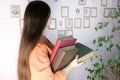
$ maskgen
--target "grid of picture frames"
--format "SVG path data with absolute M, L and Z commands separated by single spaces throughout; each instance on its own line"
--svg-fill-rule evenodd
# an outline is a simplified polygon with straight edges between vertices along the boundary
M 97 7 L 84 7 L 83 10 L 83 16 L 86 17 L 97 18 Z
M 93 18 L 97 18 L 98 14 L 98 7 L 89 7 L 85 6 L 85 8 L 84 5 L 88 4 L 87 3 L 87 0 L 78 0 L 78 5 L 83 6 L 83 15 L 82 17 L 72 18 L 70 18 L 69 13 L 70 13 L 69 10 L 70 7 L 68 6 L 61 6 L 61 18 L 64 18 L 65 20 L 66 21 L 60 21 L 59 20 L 59 25 L 57 26 L 62 26 L 63 24 L 63 22 L 65 23 L 65 30 L 63 30 L 61 30 L 57 33 L 61 33 L 59 32 L 64 33 L 66 32 L 64 31 L 67 30 L 71 29 L 75 28 L 73 29 L 89 28 L 90 28 L 90 19 Z M 100 5 L 104 7 L 105 6 L 103 13 L 104 14 L 103 17 L 106 18 L 111 18 L 115 16 L 113 14 L 116 10 L 116 8 L 106 8 L 107 4 L 108 4 L 108 0 L 99 0 L 101 1 Z M 77 16 L 81 11 L 79 10 L 81 9 L 76 8 L 75 12 Z M 120 6 L 120 0 L 118 0 L 118 6 Z
M 18 18 L 19 19 L 19 23 L 20 33 L 22 31 L 23 27 L 23 19 L 20 19 L 20 12 L 21 14 L 20 9 L 20 5 L 12 4 L 10 6 L 10 17 L 13 18 Z
M 118 9 L 114 8 L 104 8 L 104 18 L 113 18 L 115 15 L 115 11 Z
M 58 24 L 57 24 L 57 20 L 56 18 L 52 18 L 51 21 L 50 26 L 47 28 L 50 30 L 57 30 L 57 26 L 59 27 L 60 26 L 64 26 L 65 28 L 65 30 L 59 30 L 58 34 L 59 33 L 62 32 L 62 33 L 64 32 L 66 36 L 66 30 L 69 30 L 71 34 L 72 33 L 74 32 L 70 30 L 73 30 L 73 28 L 76 29 L 86 28 L 90 28 L 90 19 L 93 18 L 97 18 L 98 10 L 97 8 L 99 7 L 93 7 L 95 6 L 91 7 L 85 5 L 87 5 L 87 0 L 78 0 L 78 4 L 80 7 L 81 5 L 83 9 L 83 11 L 81 11 L 82 9 L 76 8 L 75 11 L 76 14 L 74 15 L 78 15 L 82 12 L 83 12 L 83 16 L 78 16 L 80 17 L 74 18 L 75 17 L 69 18 L 71 17 L 70 14 L 70 10 L 68 10 L 72 7 L 68 6 L 61 6 L 60 8 L 61 12 L 60 10 L 61 14 L 60 12 L 61 16 L 61 18 L 65 19 L 63 20 L 59 20 Z M 115 16 L 114 14 L 117 9 L 116 8 L 112 8 L 106 7 L 108 3 L 108 0 L 99 0 L 101 1 L 100 6 L 104 8 L 103 13 L 103 17 L 106 18 L 111 18 Z M 20 18 L 20 5 L 19 5 L 14 4 L 10 5 L 10 14 L 11 18 Z M 23 28 L 23 19 L 19 19 L 20 29 L 21 31 Z M 117 0 L 117 6 L 120 7 L 120 0 Z M 29 2 L 34 0 L 28 0 L 28 2 Z M 57 2 L 57 0 L 54 0 L 54 2 Z

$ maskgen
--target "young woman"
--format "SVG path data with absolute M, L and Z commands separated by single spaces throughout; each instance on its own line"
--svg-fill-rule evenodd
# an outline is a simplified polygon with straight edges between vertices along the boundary
M 73 61 L 64 69 L 60 71 L 53 73 L 51 69 L 49 57 L 51 55 L 53 47 L 54 47 L 52 43 L 43 35 L 43 32 L 46 26 L 48 26 L 50 22 L 50 12 L 51 14 L 50 8 L 45 2 L 41 1 L 31 1 L 26 8 L 24 16 L 24 26 L 22 34 L 20 46 L 18 60 L 18 80 L 66 80 L 66 76 L 69 71 L 72 67 L 78 66 L 78 64 L 74 61 Z

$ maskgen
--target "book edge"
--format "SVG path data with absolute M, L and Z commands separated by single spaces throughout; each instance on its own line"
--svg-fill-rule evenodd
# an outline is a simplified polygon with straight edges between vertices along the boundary
M 86 60 L 87 59 L 93 56 L 94 56 L 95 52 L 94 54 L 94 51 L 92 51 L 83 56 L 77 59 L 78 64 L 79 63 Z M 87 56 L 88 56 L 88 57 L 87 58 Z

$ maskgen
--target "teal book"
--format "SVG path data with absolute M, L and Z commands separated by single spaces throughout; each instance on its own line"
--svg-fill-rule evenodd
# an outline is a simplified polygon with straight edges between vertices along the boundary
M 75 47 L 79 49 L 77 52 L 78 57 L 77 62 L 79 63 L 86 60 L 87 59 L 93 56 L 94 56 L 94 52 L 93 49 L 92 49 L 87 46 L 80 43 L 76 43 L 75 46 Z

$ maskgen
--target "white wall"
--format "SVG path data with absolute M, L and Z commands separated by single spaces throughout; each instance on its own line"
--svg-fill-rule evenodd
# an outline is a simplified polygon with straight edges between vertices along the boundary
M 19 18 L 22 18 L 22 14 L 24 11 L 25 6 L 27 5 L 27 1 L 23 0 L 0 0 L 0 12 L 1 10 L 0 17 L 0 56 L 1 54 L 0 59 L 0 80 L 17 80 L 17 62 L 18 50 L 20 38 L 20 31 L 19 22 Z M 21 16 L 18 18 L 11 18 L 10 13 L 10 7 L 11 3 L 13 5 L 20 5 L 21 12 Z
M 54 2 L 54 0 L 42 0 L 48 3 L 50 5 L 52 12 L 51 16 L 52 18 L 56 18 L 57 22 L 57 29 L 55 30 L 49 30 L 48 27 L 45 31 L 45 34 L 54 44 L 58 36 L 58 30 L 67 30 L 65 27 L 65 18 L 62 18 L 61 15 L 61 6 L 68 6 L 70 11 L 69 12 L 69 18 L 72 18 L 74 22 L 75 17 L 76 18 L 81 18 L 82 22 L 82 25 L 80 29 L 75 29 L 74 26 L 72 30 L 73 32 L 73 36 L 77 38 L 78 39 L 77 41 L 87 45 L 92 48 L 95 49 L 95 47 L 92 43 L 92 40 L 96 38 L 99 35 L 109 34 L 110 31 L 109 31 L 112 27 L 112 22 L 115 22 L 110 18 L 103 18 L 104 8 L 115 8 L 117 5 L 117 0 L 107 0 L 107 6 L 101 6 L 101 0 L 86 0 L 86 5 L 80 5 L 78 4 L 78 0 L 58 0 L 58 2 Z M 20 22 L 19 24 L 20 19 L 23 19 L 23 16 L 25 8 L 28 3 L 28 1 L 26 0 L 0 0 L 0 39 L 0 76 L 0 80 L 17 80 L 17 62 L 18 52 L 20 37 L 20 31 L 21 33 L 20 26 Z M 68 76 L 68 80 L 86 80 L 87 72 L 85 72 L 85 68 L 88 66 L 90 66 L 90 62 L 91 61 L 87 60 L 86 63 L 79 67 L 72 70 Z M 97 17 L 95 18 L 88 17 L 90 18 L 90 28 L 83 28 L 83 7 L 97 7 Z M 97 34 L 94 30 L 94 27 L 96 27 L 97 23 L 101 21 L 109 21 L 110 23 L 108 28 L 104 31 L 99 31 Z M 10 14 L 10 5 L 19 5 L 20 7 L 20 16 L 17 18 L 11 17 Z M 80 10 L 80 15 L 78 16 L 76 16 L 75 12 L 76 8 L 79 8 Z M 110 55 L 106 54 L 106 56 L 104 56 L 105 59 L 111 57 L 113 57 L 113 55 Z M 59 27 L 59 21 L 63 21 L 63 26 L 61 27 Z M 102 50 L 99 52 L 103 53 L 106 51 Z M 115 41 L 117 41 L 118 37 Z

